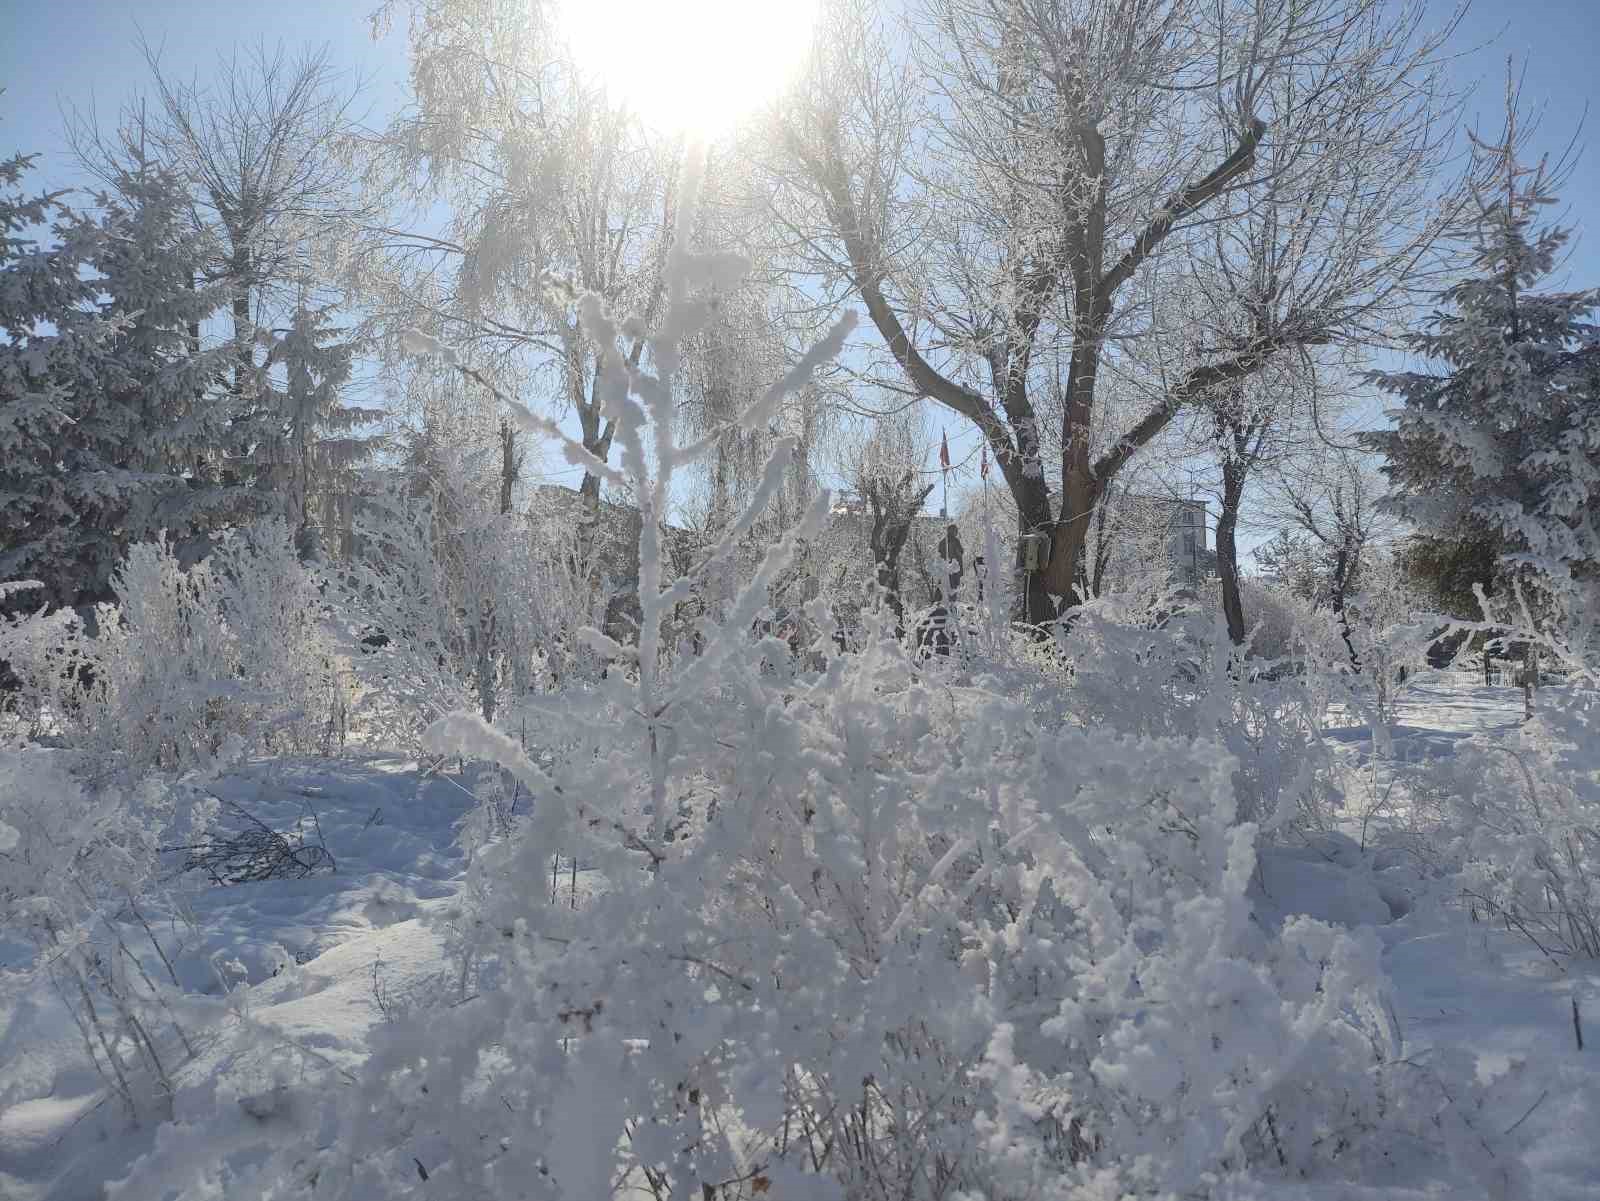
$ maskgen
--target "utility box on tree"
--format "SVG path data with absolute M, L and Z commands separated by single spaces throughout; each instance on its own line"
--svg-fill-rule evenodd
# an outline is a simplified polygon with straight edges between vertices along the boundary
M 1039 532 L 1022 535 L 1019 541 L 1019 548 L 1022 570 L 1026 572 L 1037 572 L 1042 570 L 1048 565 L 1051 545 L 1049 536 Z

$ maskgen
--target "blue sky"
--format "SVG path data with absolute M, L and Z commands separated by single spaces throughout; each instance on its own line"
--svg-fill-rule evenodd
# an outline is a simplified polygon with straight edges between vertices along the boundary
M 377 118 L 402 100 L 406 79 L 404 22 L 383 41 L 374 42 L 366 17 L 378 0 L 266 0 L 248 4 L 230 0 L 162 0 L 146 4 L 109 0 L 0 0 L 0 24 L 6 31 L 0 49 L 0 154 L 39 152 L 38 177 L 55 186 L 78 177 L 61 131 L 61 104 L 96 105 L 102 119 L 113 118 L 122 104 L 147 84 L 148 74 L 135 40 L 141 28 L 151 44 L 162 49 L 163 64 L 180 78 L 211 75 L 218 57 L 238 43 L 283 42 L 291 51 L 307 43 L 328 43 L 336 66 L 371 77 L 372 84 L 364 100 Z
M 405 99 L 406 77 L 404 12 L 386 37 L 374 41 L 367 18 L 378 0 L 275 0 L 246 4 L 221 0 L 165 0 L 141 6 L 125 0 L 0 0 L 0 88 L 0 156 L 19 150 L 40 153 L 35 181 L 55 187 L 80 181 L 62 134 L 60 112 L 65 101 L 86 109 L 93 103 L 106 120 L 147 81 L 144 63 L 133 41 L 139 27 L 162 51 L 164 64 L 176 75 L 209 75 L 218 56 L 237 42 L 329 43 L 333 63 L 370 80 L 362 104 L 375 124 Z M 1527 63 L 1524 100 L 1543 111 L 1535 149 L 1559 153 L 1584 121 L 1586 106 L 1600 107 L 1600 0 L 1476 0 L 1453 39 L 1451 72 L 1458 87 L 1477 86 L 1465 113 L 1497 129 L 1507 53 Z M 1600 284 L 1600 111 L 1591 112 L 1580 139 L 1586 146 L 1562 194 L 1566 221 L 1579 235 L 1563 280 L 1573 287 Z M 937 409 L 929 414 L 935 431 L 943 424 L 949 431 L 953 458 L 961 460 L 976 449 L 975 435 Z M 1429 0 L 1429 20 L 1443 21 L 1455 6 L 1445 0 Z

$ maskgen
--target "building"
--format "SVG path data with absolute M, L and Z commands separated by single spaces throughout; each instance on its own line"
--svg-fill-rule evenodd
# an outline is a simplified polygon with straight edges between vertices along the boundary
M 1199 500 L 1185 500 L 1168 497 L 1150 497 L 1140 499 L 1153 506 L 1165 523 L 1168 560 L 1176 577 L 1186 584 L 1196 585 L 1215 573 L 1216 553 L 1207 546 L 1208 516 L 1206 503 Z
M 1093 594 L 1125 590 L 1165 560 L 1169 582 L 1184 587 L 1195 587 L 1216 573 L 1216 555 L 1208 543 L 1209 518 L 1204 501 L 1165 494 L 1115 493 L 1091 521 L 1087 568 Z

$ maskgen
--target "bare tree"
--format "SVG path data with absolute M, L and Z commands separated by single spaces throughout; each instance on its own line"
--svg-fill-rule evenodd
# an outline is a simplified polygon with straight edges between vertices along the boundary
M 1335 613 L 1353 671 L 1360 673 L 1363 665 L 1352 637 L 1347 602 L 1360 588 L 1364 553 L 1378 533 L 1377 502 L 1382 490 L 1369 465 L 1354 455 L 1341 452 L 1330 457 L 1320 470 L 1297 469 L 1295 481 L 1283 480 L 1282 491 L 1290 517 L 1323 548 L 1330 560 L 1324 604 Z
M 840 473 L 865 509 L 867 525 L 867 546 L 873 565 L 873 579 L 881 597 L 895 615 L 897 634 L 903 634 L 904 596 L 901 559 L 923 507 L 935 486 L 922 469 L 928 450 L 920 413 L 916 407 L 875 419 L 866 438 L 855 441 L 843 438 L 839 445 Z
M 269 49 L 264 43 L 220 58 L 212 80 L 181 80 L 163 68 L 160 52 L 141 37 L 138 43 L 150 73 L 153 94 L 125 107 L 116 130 L 101 129 L 93 114 L 69 113 L 68 136 L 83 166 L 114 187 L 123 167 L 136 156 L 146 156 L 182 174 L 192 187 L 194 219 L 215 236 L 214 277 L 230 282 L 237 393 L 245 391 L 255 368 L 256 330 L 265 309 L 284 294 L 294 295 L 315 272 L 310 268 L 316 241 L 335 217 L 348 216 L 352 202 L 347 169 L 337 153 L 337 144 L 353 125 L 360 86 L 332 66 L 327 48 L 305 48 L 291 55 L 281 44 Z
M 350 265 L 362 291 L 391 332 L 420 327 L 465 352 L 509 393 L 542 393 L 555 409 L 577 415 L 583 448 L 604 462 L 616 428 L 601 412 L 603 356 L 581 329 L 575 301 L 593 292 L 620 315 L 639 317 L 625 358 L 636 367 L 663 299 L 661 277 L 673 227 L 678 147 L 662 142 L 572 63 L 547 6 L 468 0 L 428 3 L 387 0 L 374 19 L 383 24 L 409 11 L 414 105 L 355 146 L 366 192 L 387 205 L 386 214 L 352 233 Z M 600 475 L 586 470 L 581 491 L 597 499 Z M 442 230 L 429 212 L 442 202 L 450 211 Z
M 1319 410 L 1314 393 L 1320 385 L 1314 362 L 1289 359 L 1249 380 L 1242 380 L 1212 395 L 1198 415 L 1201 436 L 1217 467 L 1216 494 L 1219 506 L 1215 529 L 1217 567 L 1223 611 L 1232 643 L 1242 646 L 1248 633 L 1240 581 L 1237 537 L 1246 490 L 1252 479 L 1266 472 L 1291 473 L 1296 458 L 1312 458 L 1319 446 L 1307 420 Z
M 1443 33 L 1421 36 L 1422 5 L 1350 0 L 931 0 L 892 34 L 859 0 L 834 14 L 811 91 L 795 103 L 784 128 L 787 218 L 821 278 L 841 284 L 865 305 L 904 388 L 963 415 L 981 430 L 1015 500 L 1022 531 L 1046 531 L 1054 543 L 1048 566 L 1028 581 L 1029 611 L 1044 612 L 1047 595 L 1072 602 L 1081 546 L 1099 498 L 1120 469 L 1185 407 L 1294 347 L 1372 337 L 1436 235 L 1424 188 L 1440 157 L 1436 50 Z M 1239 256 L 1228 235 L 1271 212 L 1298 257 L 1314 245 L 1323 267 L 1275 294 L 1228 345 L 1191 341 L 1174 375 L 1138 363 L 1139 343 L 1157 332 L 1163 290 L 1198 257 L 1222 256 L 1221 273 Z M 1119 371 L 1152 376 L 1147 410 L 1091 455 L 1101 375 Z M 1059 455 L 1059 486 L 1053 497 L 1042 462 L 1046 452 Z

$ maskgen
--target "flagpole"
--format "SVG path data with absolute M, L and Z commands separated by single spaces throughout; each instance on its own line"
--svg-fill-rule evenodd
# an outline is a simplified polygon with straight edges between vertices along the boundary
M 989 448 L 984 445 L 984 460 L 977 471 L 984 481 L 984 529 L 989 528 Z
M 941 427 L 940 465 L 943 482 L 943 501 L 941 511 L 941 518 L 948 522 L 949 517 L 948 506 L 948 474 L 950 466 L 950 461 L 947 437 L 945 432 Z

